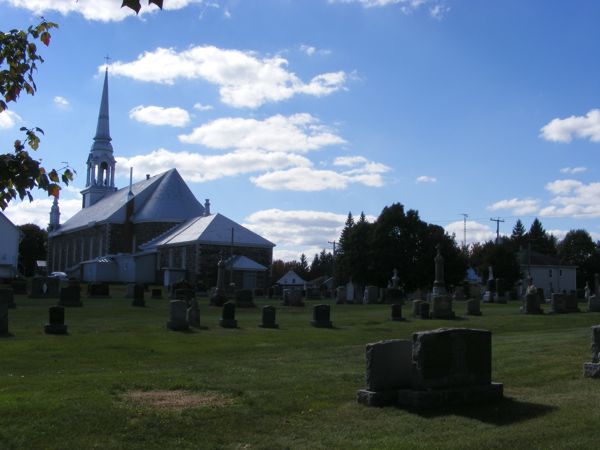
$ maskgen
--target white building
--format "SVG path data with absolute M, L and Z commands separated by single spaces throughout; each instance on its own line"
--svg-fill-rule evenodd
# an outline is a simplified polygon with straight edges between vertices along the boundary
M 4 214 L 0 213 L 0 235 L 2 238 L 0 241 L 0 278 L 14 278 L 17 274 L 17 269 L 19 249 L 19 245 L 21 238 L 21 232 Z
M 564 291 L 568 292 L 576 290 L 576 271 L 577 267 L 562 263 L 558 258 L 541 254 L 533 251 L 523 250 L 518 255 L 522 275 L 524 280 L 531 277 L 535 286 L 544 289 L 545 298 L 549 298 L 551 293 L 560 293 Z
M 276 283 L 284 288 L 303 289 L 306 283 L 307 282 L 292 270 L 290 270 L 282 277 Z

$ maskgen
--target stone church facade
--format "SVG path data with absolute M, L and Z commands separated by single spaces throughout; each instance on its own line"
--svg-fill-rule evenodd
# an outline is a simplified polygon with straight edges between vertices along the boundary
M 58 199 L 54 200 L 50 215 L 48 246 L 48 271 L 62 271 L 86 281 L 129 282 L 173 282 L 184 278 L 193 283 L 199 282 L 212 287 L 216 281 L 216 268 L 218 260 L 223 257 L 230 266 L 228 279 L 239 287 L 266 288 L 274 244 L 220 214 L 211 214 L 209 199 L 202 205 L 195 197 L 175 168 L 154 176 L 146 175 L 146 179 L 120 189 L 115 188 L 115 161 L 109 127 L 108 90 L 108 73 L 105 73 L 104 83 L 96 132 L 87 162 L 86 186 L 82 191 L 82 209 L 61 225 Z

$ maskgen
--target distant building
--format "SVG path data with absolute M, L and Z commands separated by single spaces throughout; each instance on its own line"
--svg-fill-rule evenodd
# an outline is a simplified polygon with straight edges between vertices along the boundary
M 282 277 L 275 283 L 285 289 L 303 289 L 306 283 L 307 282 L 292 270 L 290 270 Z
M 544 289 L 545 297 L 549 298 L 551 293 L 559 293 L 563 291 L 569 292 L 576 290 L 576 271 L 577 267 L 563 263 L 559 258 L 542 254 L 534 251 L 526 250 L 521 250 L 517 255 L 520 264 L 522 276 L 524 280 L 531 276 L 535 287 Z
M 168 284 L 185 279 L 192 283 L 202 282 L 208 287 L 216 285 L 217 262 L 222 256 L 225 260 L 235 255 L 247 258 L 234 264 L 228 272 L 228 282 L 240 281 L 239 286 L 266 287 L 266 274 L 271 264 L 274 244 L 220 214 L 211 214 L 209 199 L 202 205 L 195 197 L 175 168 L 154 176 L 146 175 L 145 179 L 120 189 L 115 188 L 115 162 L 109 129 L 108 76 L 106 71 L 96 132 L 87 162 L 86 186 L 82 191 L 82 209 L 61 225 L 58 199 L 54 201 L 50 214 L 48 253 L 48 271 L 62 271 L 86 281 L 163 283 Z
M 19 251 L 19 245 L 21 238 L 21 231 L 2 213 L 0 213 L 0 235 L 2 238 L 0 241 L 0 278 L 7 279 L 14 278 L 18 272 L 17 268 Z

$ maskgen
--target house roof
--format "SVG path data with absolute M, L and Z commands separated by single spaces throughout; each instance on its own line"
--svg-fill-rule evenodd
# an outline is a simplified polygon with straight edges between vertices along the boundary
M 233 245 L 244 246 L 273 248 L 275 244 L 263 238 L 257 234 L 219 213 L 212 215 L 195 217 L 186 221 L 172 230 L 143 246 L 142 248 L 160 247 L 171 245 L 181 245 L 191 243 L 198 243 L 220 245 L 232 245 L 232 228 L 233 230 Z
M 165 172 L 136 183 L 132 185 L 131 189 L 134 208 L 133 223 L 148 222 L 179 222 L 204 214 L 204 209 L 190 190 L 175 168 Z M 55 235 L 87 227 L 94 224 L 105 223 L 125 223 L 126 217 L 126 206 L 130 198 L 128 198 L 129 186 L 109 193 L 105 197 L 94 204 L 78 212 L 51 234 Z
M 289 270 L 281 279 L 278 280 L 276 284 L 285 285 L 303 285 L 307 282 L 304 280 L 297 274 L 293 270 Z
M 266 267 L 247 257 L 242 255 L 235 255 L 226 262 L 226 268 L 238 271 L 264 271 L 268 270 Z
M 523 250 L 519 252 L 518 251 L 517 256 L 518 260 L 521 266 L 552 266 L 575 267 L 570 264 L 564 263 L 566 262 L 560 260 L 558 257 L 542 254 L 538 252 L 527 250 Z

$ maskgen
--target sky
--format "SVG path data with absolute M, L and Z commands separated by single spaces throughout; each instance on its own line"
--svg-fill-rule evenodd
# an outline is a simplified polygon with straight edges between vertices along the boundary
M 465 213 L 468 244 L 495 237 L 497 217 L 503 234 L 510 234 L 517 218 L 528 228 L 535 217 L 560 240 L 569 229 L 585 229 L 600 240 L 600 57 L 600 3 L 587 0 L 473 1 L 455 0 L 164 0 L 164 10 L 144 5 L 139 15 L 120 7 L 121 0 L 0 0 L 0 31 L 37 24 L 41 15 L 58 24 L 48 48 L 39 45 L 44 61 L 36 74 L 37 95 L 21 97 L 0 115 L 0 145 L 9 151 L 22 126 L 43 128 L 44 134 L 37 155 L 46 167 L 62 168 L 66 163 L 78 172 L 73 184 L 60 191 L 61 222 L 80 210 L 86 161 L 95 131 L 104 73 L 108 60 L 111 133 L 117 165 L 117 187 L 127 186 L 131 166 L 135 181 L 176 167 L 200 202 L 209 197 L 212 212 L 219 212 L 275 242 L 274 258 L 297 259 L 302 251 L 310 258 L 337 239 L 349 212 L 375 220 L 385 206 L 398 202 L 419 212 L 422 219 L 442 226 L 462 244 Z M 13 202 L 4 213 L 15 223 L 48 224 L 51 201 L 41 190 L 32 202 Z

